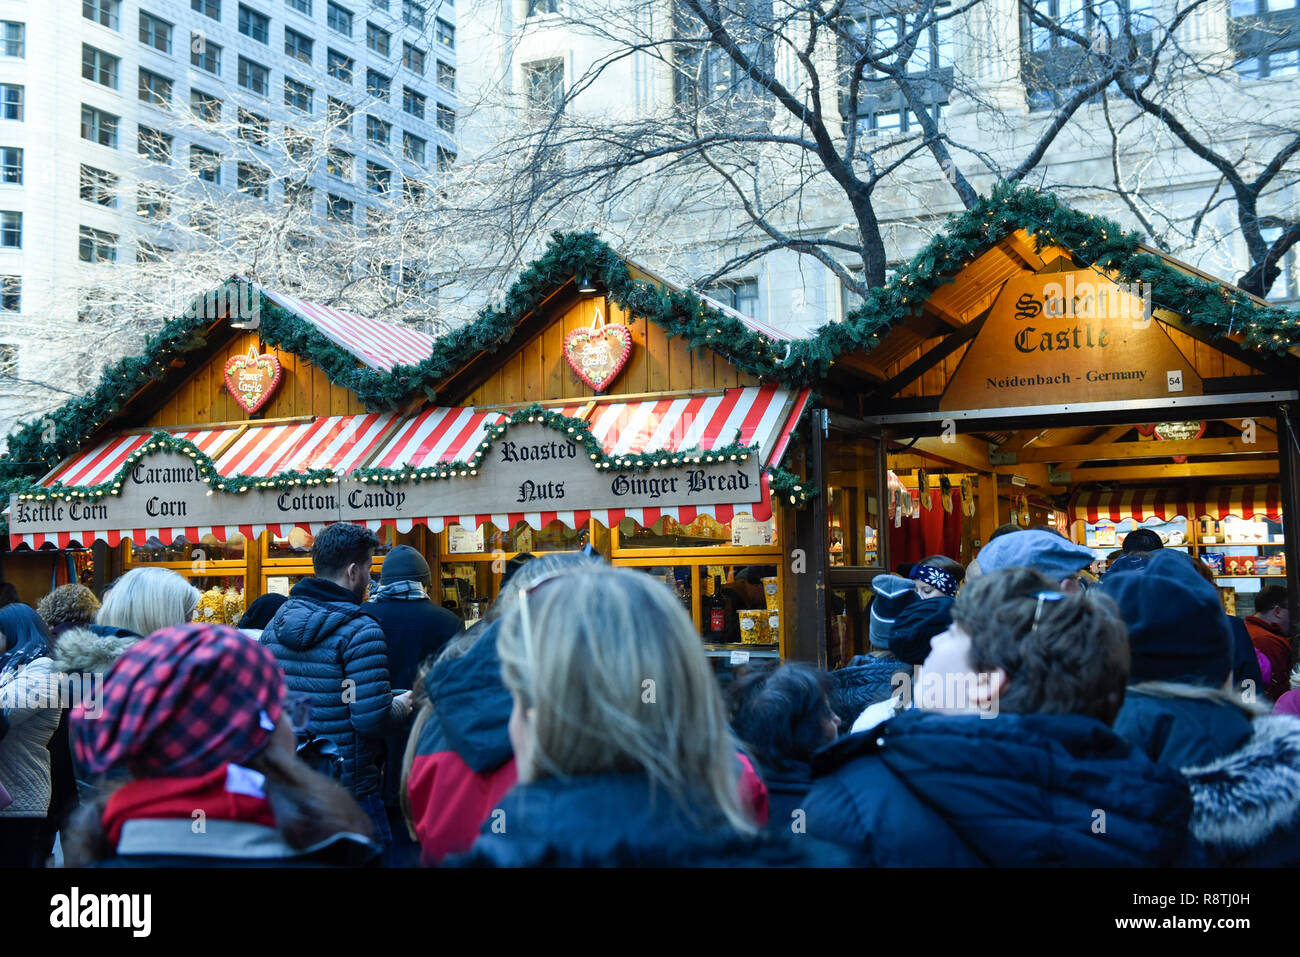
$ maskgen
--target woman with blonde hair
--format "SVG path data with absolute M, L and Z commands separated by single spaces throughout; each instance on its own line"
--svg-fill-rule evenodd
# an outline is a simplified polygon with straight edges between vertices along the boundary
M 509 727 L 520 782 L 488 817 L 470 854 L 458 863 L 493 866 L 731 866 L 739 864 L 810 864 L 813 847 L 763 833 L 737 790 L 741 769 L 721 694 L 694 627 L 676 596 L 658 581 L 635 569 L 583 568 L 535 581 L 503 617 L 497 641 L 503 678 L 514 702 Z
M 106 593 L 96 619 L 96 625 L 128 632 L 143 637 L 163 628 L 184 624 L 192 619 L 201 597 L 199 590 L 180 574 L 170 569 L 142 567 L 132 569 L 119 578 Z

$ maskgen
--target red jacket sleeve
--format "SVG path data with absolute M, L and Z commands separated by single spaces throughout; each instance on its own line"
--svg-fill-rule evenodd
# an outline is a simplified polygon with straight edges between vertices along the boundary
M 408 783 L 408 792 L 414 826 L 421 849 L 421 864 L 435 867 L 447 856 L 467 852 L 478 837 L 480 828 L 492 810 L 517 781 L 514 758 L 490 773 L 478 776 L 455 751 L 441 751 L 428 755 L 417 755 L 413 760 Z
M 756 825 L 766 827 L 770 814 L 768 789 L 754 768 L 749 758 L 743 752 L 737 752 L 742 768 L 739 784 L 741 803 L 752 811 Z

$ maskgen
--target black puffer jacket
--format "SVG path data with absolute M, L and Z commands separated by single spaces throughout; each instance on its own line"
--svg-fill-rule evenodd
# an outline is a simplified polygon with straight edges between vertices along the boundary
M 379 790 L 378 757 L 383 736 L 391 728 L 401 723 L 401 717 L 390 717 L 393 707 L 386 642 L 378 622 L 363 610 L 356 597 L 338 585 L 319 578 L 308 578 L 295 585 L 288 599 L 262 633 L 260 640 L 272 650 L 283 669 L 289 691 L 311 694 L 313 710 L 309 730 L 334 742 L 343 758 L 342 785 L 359 796 Z

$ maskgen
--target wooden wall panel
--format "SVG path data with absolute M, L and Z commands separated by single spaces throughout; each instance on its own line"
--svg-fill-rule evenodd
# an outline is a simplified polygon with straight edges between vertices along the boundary
M 330 383 L 324 371 L 308 361 L 293 354 L 261 345 L 256 333 L 248 332 L 240 335 L 206 363 L 192 372 L 189 377 L 147 421 L 149 426 L 171 426 L 225 422 L 244 422 L 251 418 L 230 396 L 224 385 L 224 367 L 232 356 L 247 354 L 250 344 L 259 343 L 259 351 L 275 354 L 280 361 L 283 371 L 282 380 L 275 394 L 254 419 L 267 419 L 314 415 L 348 414 L 365 412 L 365 407 L 351 391 Z

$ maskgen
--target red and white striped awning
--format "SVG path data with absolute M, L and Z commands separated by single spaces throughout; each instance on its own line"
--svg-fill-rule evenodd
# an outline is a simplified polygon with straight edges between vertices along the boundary
M 716 394 L 621 403 L 598 403 L 585 420 L 607 455 L 634 455 L 651 452 L 711 451 L 735 443 L 759 448 L 761 466 L 778 465 L 811 394 L 807 389 L 792 393 L 773 385 L 729 389 Z M 371 463 L 374 467 L 415 469 L 467 460 L 492 426 L 506 420 L 508 412 L 455 408 L 429 407 L 403 424 Z M 667 515 L 686 525 L 703 513 L 725 523 L 741 512 L 765 521 L 773 514 L 767 476 L 762 476 L 762 501 L 735 505 L 691 506 L 577 511 L 428 516 L 413 521 L 439 532 L 452 523 L 474 529 L 487 522 L 508 530 L 523 522 L 539 530 L 556 521 L 578 529 L 594 518 L 609 528 L 628 516 L 646 527 Z M 579 417 L 587 406 L 577 404 L 556 410 L 570 417 Z M 392 524 L 399 531 L 410 531 L 400 523 L 383 521 L 371 525 Z
M 113 478 L 129 457 L 147 443 L 151 433 L 117 434 L 89 450 L 73 456 L 42 483 L 48 488 L 57 482 L 64 485 L 91 486 L 101 484 Z M 190 441 L 206 454 L 210 455 L 238 430 L 238 426 L 219 429 L 179 431 L 168 429 L 170 435 Z
M 1078 494 L 1070 510 L 1071 520 L 1093 523 L 1102 520 L 1118 522 L 1130 518 L 1139 523 L 1156 517 L 1166 521 L 1180 516 L 1191 520 L 1207 517 L 1220 520 L 1231 516 L 1248 519 L 1258 516 L 1279 520 L 1282 514 L 1280 485 L 1275 484 L 1213 487 L 1194 490 L 1183 488 L 1133 488 L 1114 491 L 1083 491 Z
M 432 353 L 435 337 L 406 326 L 365 317 L 258 287 L 268 298 L 312 324 L 327 338 L 352 354 L 369 367 L 387 372 L 399 365 L 412 365 L 428 358 Z
M 392 413 L 370 413 L 316 418 L 312 421 L 249 427 L 216 461 L 217 470 L 224 476 L 243 475 L 268 476 L 319 469 L 330 469 L 341 476 L 363 464 L 375 450 L 398 417 Z

